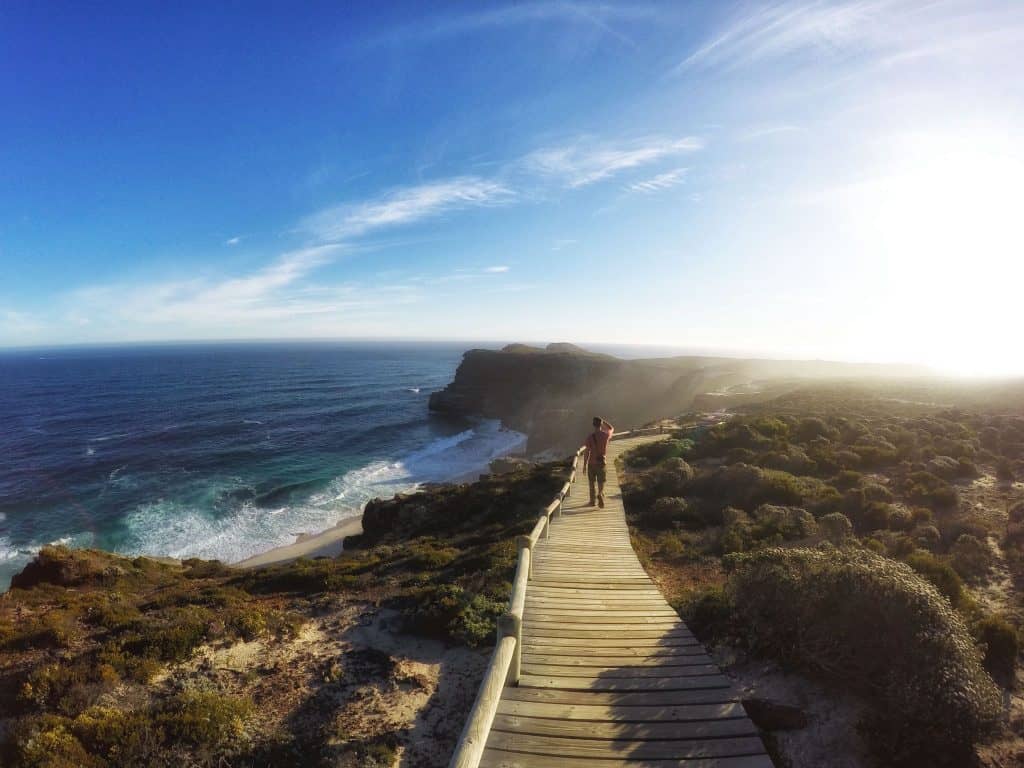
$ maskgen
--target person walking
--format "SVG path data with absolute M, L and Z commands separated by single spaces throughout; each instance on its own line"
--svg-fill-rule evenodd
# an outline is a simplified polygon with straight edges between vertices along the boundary
M 603 508 L 605 503 L 604 494 L 604 487 L 606 480 L 606 456 L 608 445 L 614 432 L 613 426 L 602 418 L 595 416 L 592 421 L 593 430 L 587 437 L 584 444 L 584 469 L 588 476 L 590 496 L 589 507 L 597 503 L 599 507 Z

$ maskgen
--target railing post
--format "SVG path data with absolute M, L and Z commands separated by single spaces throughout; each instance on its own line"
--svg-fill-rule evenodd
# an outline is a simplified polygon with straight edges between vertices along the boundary
M 513 685 L 518 685 L 520 679 L 522 648 L 522 626 L 520 617 L 510 613 L 506 613 L 499 618 L 497 623 L 499 643 L 502 637 L 514 637 L 516 641 L 506 683 Z
M 523 549 L 531 550 L 531 541 L 530 536 L 526 535 L 517 536 L 517 552 L 519 552 Z M 533 559 L 531 555 L 529 559 L 528 576 L 532 578 L 533 574 Z M 530 553 L 532 556 L 532 551 Z

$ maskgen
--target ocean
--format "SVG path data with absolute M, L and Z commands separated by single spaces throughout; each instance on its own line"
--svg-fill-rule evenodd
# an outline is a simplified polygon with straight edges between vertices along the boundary
M 134 554 L 210 558 L 232 563 L 359 515 L 367 500 L 409 490 L 421 482 L 454 480 L 485 469 L 490 459 L 522 448 L 526 437 L 490 421 L 456 421 L 428 413 L 428 394 L 450 382 L 466 346 L 444 343 L 242 343 L 68 348 L 0 352 L 0 590 L 43 544 L 58 543 Z

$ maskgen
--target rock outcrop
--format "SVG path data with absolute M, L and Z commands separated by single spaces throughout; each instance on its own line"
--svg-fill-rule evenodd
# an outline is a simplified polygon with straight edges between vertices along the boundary
M 677 415 L 691 404 L 695 394 L 711 385 L 700 358 L 677 358 L 661 360 L 623 360 L 608 355 L 592 353 L 569 344 L 553 344 L 544 349 L 514 344 L 499 351 L 472 349 L 465 354 L 452 383 L 430 397 L 430 409 L 439 413 L 500 419 L 507 426 L 529 434 L 529 450 L 572 449 L 586 435 L 592 416 L 600 415 L 622 429 L 665 416 Z
M 619 428 L 629 428 L 667 417 L 674 417 L 693 408 L 699 396 L 701 409 L 713 410 L 749 400 L 764 400 L 781 394 L 778 386 L 794 388 L 801 380 L 858 376 L 905 376 L 910 369 L 812 361 L 757 360 L 696 356 L 627 360 L 561 343 L 542 348 L 513 343 L 500 350 L 475 349 L 466 352 L 451 384 L 430 396 L 430 409 L 438 413 L 500 419 L 505 425 L 529 435 L 529 451 L 560 450 L 574 449 L 589 430 L 590 419 L 596 414 L 607 419 Z

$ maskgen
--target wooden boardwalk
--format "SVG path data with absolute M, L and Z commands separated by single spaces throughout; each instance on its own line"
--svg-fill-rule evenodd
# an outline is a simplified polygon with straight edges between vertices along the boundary
M 522 664 L 519 685 L 504 686 L 480 765 L 495 768 L 655 768 L 772 768 L 761 740 L 726 679 L 646 575 L 631 546 L 614 465 L 615 457 L 649 437 L 612 441 L 609 450 L 605 509 L 587 506 L 586 478 L 580 477 L 560 516 L 552 520 L 549 536 L 536 545 L 522 623 Z

